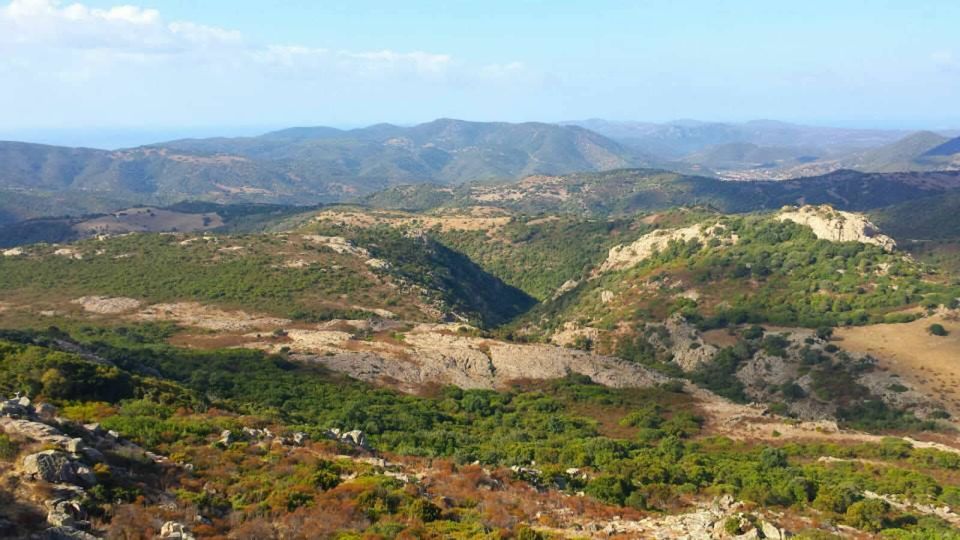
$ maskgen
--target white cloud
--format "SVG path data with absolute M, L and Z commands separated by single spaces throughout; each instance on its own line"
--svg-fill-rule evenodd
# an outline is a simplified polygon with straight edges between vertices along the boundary
M 259 43 L 235 30 L 188 21 L 167 21 L 159 11 L 132 5 L 120 5 L 103 9 L 55 0 L 0 0 L 0 103 L 17 104 L 2 111 L 0 125 L 125 124 L 194 124 L 293 121 L 310 114 L 347 123 L 396 117 L 398 101 L 452 115 L 451 104 L 456 96 L 473 104 L 479 96 L 518 94 L 530 79 L 522 63 L 472 64 L 443 53 L 425 51 L 355 50 L 290 43 Z
M 148 56 L 169 57 L 188 57 L 192 62 L 215 56 L 218 62 L 228 58 L 235 64 L 264 65 L 303 69 L 354 69 L 359 74 L 402 72 L 436 75 L 449 68 L 453 62 L 449 55 L 424 52 L 398 52 L 390 50 L 362 51 L 337 51 L 293 45 L 273 45 L 259 46 L 246 43 L 240 32 L 188 21 L 165 21 L 157 10 L 125 5 L 104 9 L 96 9 L 78 3 L 65 5 L 56 0 L 14 0 L 0 8 L 0 51 L 23 58 L 42 55 L 43 50 L 61 50 L 69 62 L 71 71 L 77 69 L 76 61 L 94 62 L 102 67 L 108 62 L 141 61 Z M 74 55 L 83 50 L 95 50 L 97 55 Z

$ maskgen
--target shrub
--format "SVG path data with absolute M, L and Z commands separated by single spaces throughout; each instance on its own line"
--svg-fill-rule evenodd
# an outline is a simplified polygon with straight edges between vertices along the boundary
M 928 331 L 931 335 L 943 337 L 948 335 L 949 333 L 942 324 L 935 323 L 928 326 Z
M 631 491 L 631 485 L 623 477 L 608 475 L 601 475 L 592 480 L 587 487 L 586 492 L 592 496 L 604 502 L 611 504 L 623 505 Z
M 846 509 L 844 520 L 850 526 L 867 531 L 873 532 L 877 532 L 884 528 L 885 517 L 889 509 L 889 505 L 884 501 L 877 499 L 865 499 L 852 504 Z
M 861 496 L 856 488 L 850 484 L 828 485 L 821 486 L 821 488 L 813 502 L 814 508 L 822 511 L 838 513 L 845 513 L 851 505 L 860 500 Z

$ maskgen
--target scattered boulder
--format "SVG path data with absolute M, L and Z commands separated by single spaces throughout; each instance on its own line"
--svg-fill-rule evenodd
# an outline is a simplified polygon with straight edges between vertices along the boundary
M 327 437 L 338 441 L 344 443 L 366 449 L 370 449 L 370 447 L 364 432 L 360 430 L 353 430 L 344 432 L 337 428 L 332 428 L 326 431 Z
M 214 443 L 215 446 L 223 448 L 229 447 L 232 444 L 237 440 L 230 430 L 225 430 L 221 432 L 219 440 Z
M 764 538 L 775 540 L 783 540 L 787 538 L 786 532 L 768 521 L 761 521 L 759 525 L 760 532 L 762 533 Z
M 183 524 L 171 521 L 168 521 L 163 524 L 160 530 L 159 538 L 167 540 L 193 540 L 195 538 Z
M 78 454 L 82 452 L 85 446 L 84 441 L 80 438 L 74 438 L 69 440 L 65 446 L 66 451 L 72 454 Z

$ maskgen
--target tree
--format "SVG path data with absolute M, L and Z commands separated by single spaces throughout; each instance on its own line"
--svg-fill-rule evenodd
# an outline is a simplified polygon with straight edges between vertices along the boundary
M 861 497 L 855 487 L 850 484 L 845 483 L 843 484 L 822 486 L 813 502 L 814 508 L 824 511 L 838 513 L 844 513 L 853 504 L 858 501 Z
M 877 532 L 884 528 L 885 517 L 889 509 L 889 505 L 885 501 L 878 499 L 865 499 L 852 504 L 847 508 L 844 519 L 847 524 L 856 528 L 871 532 Z
M 632 486 L 624 479 L 618 476 L 604 475 L 591 480 L 587 488 L 587 493 L 600 500 L 612 504 L 623 505 L 627 497 L 632 490 Z

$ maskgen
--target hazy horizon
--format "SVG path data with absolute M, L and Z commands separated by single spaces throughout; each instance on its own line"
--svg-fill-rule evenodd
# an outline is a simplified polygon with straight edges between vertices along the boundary
M 166 126 L 135 128 L 131 127 L 43 128 L 0 130 L 0 141 L 10 141 L 49 145 L 114 150 L 170 141 L 180 139 L 222 137 L 252 137 L 278 130 L 295 127 L 330 127 L 343 130 L 363 128 L 375 124 L 353 124 L 339 125 L 317 124 L 278 124 L 255 126 Z M 785 122 L 790 124 L 814 127 L 846 129 L 858 129 L 909 133 L 920 131 L 931 131 L 952 137 L 960 135 L 960 128 L 948 126 L 942 127 L 884 127 L 849 125 L 831 125 L 797 122 Z M 559 121 L 528 120 L 534 122 L 561 124 L 597 120 L 616 123 L 643 123 L 666 124 L 684 122 L 739 124 L 761 121 L 784 122 L 776 119 L 755 119 L 743 121 L 706 120 L 687 118 L 680 118 L 665 122 L 650 122 L 646 120 L 622 120 L 591 117 L 582 119 L 570 119 Z M 435 118 L 414 123 L 385 122 L 401 126 L 410 126 L 435 120 Z M 502 122 L 491 118 L 490 120 L 467 120 L 479 122 Z

